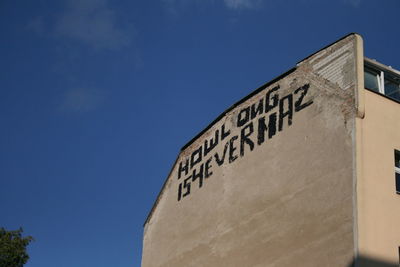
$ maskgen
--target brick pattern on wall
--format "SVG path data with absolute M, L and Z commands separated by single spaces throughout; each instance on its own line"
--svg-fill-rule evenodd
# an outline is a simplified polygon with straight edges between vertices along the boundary
M 329 54 L 323 58 L 319 57 L 320 61 L 315 59 L 312 61 L 319 61 L 313 65 L 314 71 L 319 75 L 337 85 L 341 88 L 345 90 L 352 86 L 354 82 L 354 79 L 346 79 L 346 77 L 353 76 L 355 72 L 355 62 L 353 50 L 353 43 L 349 43 Z

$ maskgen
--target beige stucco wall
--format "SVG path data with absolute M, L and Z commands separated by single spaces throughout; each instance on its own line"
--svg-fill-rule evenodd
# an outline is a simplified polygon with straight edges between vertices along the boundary
M 233 266 L 308 266 L 347 266 L 352 262 L 354 254 L 353 205 L 354 151 L 355 83 L 351 77 L 355 77 L 354 54 L 354 38 L 351 36 L 299 63 L 294 72 L 268 85 L 257 93 L 228 112 L 193 143 L 181 152 L 145 225 L 143 244 L 142 267 Z M 263 102 L 264 110 L 242 125 L 238 125 L 239 114 L 246 115 L 246 110 L 256 109 Z M 270 125 L 263 142 L 259 141 L 261 120 L 274 121 L 274 115 L 277 119 L 275 133 Z M 219 142 L 212 151 L 204 155 L 205 142 L 210 143 L 217 135 Z M 203 167 L 203 177 L 200 188 L 200 178 L 191 179 L 194 170 L 197 175 Z M 265 112 L 267 98 L 273 108 Z M 222 126 L 229 134 L 222 140 Z M 292 109 L 292 120 L 289 124 L 289 105 Z M 190 183 L 190 194 L 184 184 L 185 180 Z M 187 159 L 189 161 L 188 172 L 183 168 Z M 220 161 L 225 154 L 224 162 L 219 166 L 217 157 Z M 278 121 L 282 117 L 282 128 Z
M 364 119 L 358 119 L 357 126 L 357 130 L 359 133 L 358 144 L 360 148 L 360 156 L 359 163 L 361 167 L 361 173 L 358 177 L 357 185 L 358 213 L 358 243 L 360 255 L 365 255 L 388 262 L 398 264 L 399 259 L 400 233 L 400 195 L 396 194 L 395 187 L 394 158 L 394 149 L 400 150 L 400 104 L 395 102 L 375 93 L 365 90 L 365 115 Z

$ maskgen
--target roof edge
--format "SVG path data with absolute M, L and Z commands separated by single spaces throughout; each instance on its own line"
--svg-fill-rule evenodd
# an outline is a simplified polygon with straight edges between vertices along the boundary
M 150 211 L 147 216 L 145 221 L 143 225 L 144 226 L 149 222 L 162 194 L 167 183 L 168 179 L 171 175 L 174 168 L 182 152 L 188 147 L 192 144 L 207 131 L 214 125 L 230 111 L 253 96 L 260 92 L 267 87 L 272 84 L 280 80 L 290 74 L 294 72 L 298 67 L 294 67 L 289 70 L 269 81 L 253 91 L 249 94 L 238 101 L 223 112 L 206 127 L 181 148 L 176 159 L 175 160 L 170 171 L 167 176 L 164 182 Z
M 179 152 L 177 157 L 174 162 L 170 171 L 164 182 L 150 211 L 147 216 L 145 221 L 143 225 L 145 227 L 150 220 L 158 203 L 167 183 L 178 160 L 182 152 L 196 141 L 200 137 L 214 125 L 229 112 L 239 105 L 252 97 L 270 85 L 278 81 L 292 73 L 296 70 L 300 63 L 308 59 L 314 55 L 327 48 L 335 44 L 336 43 L 341 41 L 352 35 L 359 35 L 358 33 L 352 32 L 333 42 L 327 45 L 306 57 L 296 63 L 295 67 L 292 68 L 259 87 L 246 96 L 241 99 L 235 103 L 223 112 L 200 132 L 182 147 Z
M 350 32 L 352 33 L 349 33 L 337 40 L 329 44 L 318 50 L 306 57 L 296 63 L 296 65 L 298 65 L 302 62 L 308 59 L 316 54 L 341 41 L 352 35 L 357 35 L 361 36 L 361 35 L 355 32 Z
M 152 215 L 156 207 L 163 192 L 169 177 L 170 177 L 175 166 L 178 160 L 181 153 L 182 152 L 179 152 L 177 157 L 174 162 L 159 192 L 156 199 L 153 204 L 152 207 L 149 212 L 144 223 L 143 224 L 143 228 L 151 218 Z
M 184 150 L 192 144 L 202 135 L 221 119 L 223 117 L 229 112 L 239 105 L 258 93 L 267 87 L 272 84 L 293 72 L 298 68 L 296 67 L 291 68 L 291 69 L 276 77 L 272 80 L 264 84 L 250 93 L 250 94 L 244 97 L 235 103 L 223 112 L 200 132 L 182 147 L 181 150 L 182 151 Z

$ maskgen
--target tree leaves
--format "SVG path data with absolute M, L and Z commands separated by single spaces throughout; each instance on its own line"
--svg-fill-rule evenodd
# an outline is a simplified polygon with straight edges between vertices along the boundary
M 22 237 L 23 228 L 19 228 L 18 230 L 8 231 L 2 227 L 0 229 L 0 267 L 21 267 L 29 260 L 29 256 L 26 252 L 26 248 L 30 242 L 34 240 L 32 236 Z

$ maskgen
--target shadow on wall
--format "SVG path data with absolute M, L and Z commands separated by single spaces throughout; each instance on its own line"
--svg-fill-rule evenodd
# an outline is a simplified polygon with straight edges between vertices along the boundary
M 400 265 L 398 264 L 391 263 L 371 258 L 370 258 L 363 256 L 359 256 L 356 260 L 352 260 L 354 261 L 347 267 L 399 267 Z

